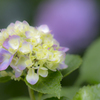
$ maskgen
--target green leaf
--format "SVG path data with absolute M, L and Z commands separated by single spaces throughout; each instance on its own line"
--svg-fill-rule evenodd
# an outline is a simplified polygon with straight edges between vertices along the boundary
M 84 57 L 83 58 L 83 64 L 80 68 L 80 76 L 78 81 L 80 82 L 77 84 L 80 84 L 85 81 L 91 84 L 96 84 L 100 83 L 100 38 L 98 39 L 92 44 L 90 46 L 85 53 Z
M 80 89 L 79 92 L 77 92 L 73 99 L 74 100 L 100 100 L 100 84 L 98 85 L 90 86 L 86 86 Z
M 79 89 L 79 87 L 75 87 L 71 86 L 72 87 L 62 87 L 60 94 L 61 97 L 66 97 L 72 100 L 72 99 L 76 93 Z M 42 100 L 46 99 L 47 98 L 51 98 L 56 96 L 54 95 L 43 95 L 42 98 Z
M 12 79 L 11 78 L 10 76 L 2 76 L 0 73 L 0 82 L 3 83 L 8 81 Z
M 80 64 L 81 66 L 82 60 L 80 57 L 81 56 L 76 55 L 72 55 L 68 54 L 66 55 L 65 64 L 68 65 L 68 68 L 64 69 L 61 71 L 64 77 L 68 75 L 72 72 L 78 68 L 79 68 Z
M 51 97 L 53 98 L 48 98 L 44 100 L 70 100 L 66 97 L 62 97 L 59 99 L 55 97 Z
M 6 76 L 4 77 L 0 77 L 0 82 L 3 83 L 11 80 L 11 77 L 10 76 Z
M 7 100 L 30 100 L 30 98 L 24 97 L 16 97 L 18 98 L 13 98 Z
M 26 86 L 27 85 L 32 89 L 38 92 L 40 92 L 46 94 L 53 94 L 57 97 L 59 98 L 60 96 L 61 86 L 60 82 L 62 78 L 62 76 L 60 72 L 59 71 L 53 72 L 54 71 L 49 71 L 49 73 L 48 77 L 44 78 L 42 77 L 40 77 L 38 82 L 34 85 L 29 84 L 25 79 Z
M 61 96 L 64 96 L 70 98 L 72 100 L 73 97 L 79 89 L 79 87 L 75 87 L 71 86 L 72 87 L 63 87 L 61 90 Z

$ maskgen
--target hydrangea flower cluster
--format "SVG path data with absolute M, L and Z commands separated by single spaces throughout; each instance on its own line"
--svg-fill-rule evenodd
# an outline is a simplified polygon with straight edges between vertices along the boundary
M 19 78 L 23 75 L 25 75 L 26 79 L 29 83 L 33 85 L 36 84 L 39 79 L 39 76 L 43 77 L 47 77 L 48 73 L 48 70 L 55 71 L 61 69 L 67 68 L 67 64 L 66 66 L 64 62 L 65 58 L 65 52 L 69 50 L 69 49 L 64 47 L 60 47 L 59 43 L 54 39 L 52 34 L 50 34 L 50 31 L 47 25 L 42 25 L 38 27 L 34 28 L 36 27 L 29 26 L 29 24 L 25 21 L 22 22 L 18 21 L 14 22 L 16 23 L 12 23 L 6 28 L 8 29 L 2 29 L 0 33 L 0 71 L 3 71 L 7 69 L 8 67 L 8 66 L 12 68 L 12 73 L 14 73 L 15 78 Z M 14 75 L 10 73 L 10 75 L 11 75 L 13 76 Z

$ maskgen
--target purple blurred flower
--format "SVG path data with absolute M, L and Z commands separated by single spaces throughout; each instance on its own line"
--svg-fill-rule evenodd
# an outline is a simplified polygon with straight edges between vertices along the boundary
M 47 24 L 52 31 L 51 33 L 53 33 L 55 38 L 59 41 L 62 46 L 66 46 L 70 48 L 70 52 L 73 53 L 77 53 L 81 50 L 86 48 L 96 36 L 96 32 L 97 18 L 96 7 L 95 2 L 94 2 L 91 0 L 53 0 L 53 1 L 45 3 L 40 5 L 38 9 L 38 14 L 36 15 L 35 22 L 37 26 L 43 24 Z

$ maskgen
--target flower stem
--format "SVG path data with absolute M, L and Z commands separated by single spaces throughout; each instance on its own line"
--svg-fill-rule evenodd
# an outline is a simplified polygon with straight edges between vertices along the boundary
M 38 100 L 41 100 L 42 94 L 43 93 L 38 93 Z
M 31 99 L 32 100 L 37 100 L 35 98 L 34 91 L 29 87 L 28 86 L 29 95 Z

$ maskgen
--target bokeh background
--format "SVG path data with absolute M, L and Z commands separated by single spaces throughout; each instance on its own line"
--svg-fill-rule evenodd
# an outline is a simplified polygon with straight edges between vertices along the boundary
M 61 46 L 65 46 L 70 48 L 69 52 L 68 53 L 74 54 L 78 54 L 81 56 L 83 56 L 85 51 L 90 44 L 96 39 L 100 36 L 100 0 L 0 0 L 0 29 L 5 28 L 12 22 L 14 22 L 17 20 L 21 21 L 26 20 L 30 25 L 34 26 L 38 26 L 42 24 L 46 24 L 48 25 L 50 29 L 52 34 L 54 34 L 54 36 L 59 42 Z M 27 96 L 28 98 L 28 91 L 26 86 L 25 83 L 21 82 L 17 82 L 11 81 L 10 82 L 4 83 L 0 83 L 0 100 L 6 100 L 12 97 Z M 79 70 L 77 70 L 75 71 L 62 81 L 62 86 L 70 86 L 74 84 L 79 74 Z

